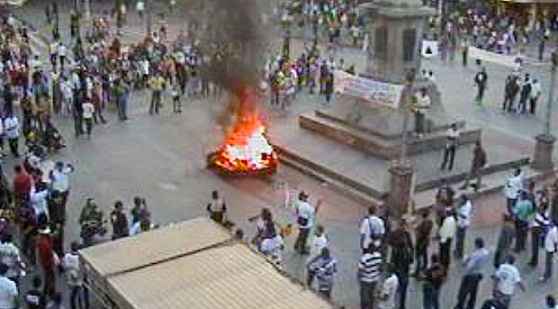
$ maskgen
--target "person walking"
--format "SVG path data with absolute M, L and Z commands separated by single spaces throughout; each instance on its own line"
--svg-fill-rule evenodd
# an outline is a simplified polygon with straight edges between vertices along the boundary
M 51 195 L 52 203 L 56 205 L 55 209 L 52 211 L 49 210 L 50 216 L 50 220 L 56 223 L 64 224 L 66 220 L 66 207 L 70 191 L 70 174 L 74 172 L 75 168 L 72 164 L 65 164 L 61 161 L 56 161 L 54 168 L 49 174 L 49 178 L 51 182 Z
M 537 267 L 539 259 L 539 253 L 544 234 L 551 224 L 548 212 L 548 203 L 540 203 L 537 210 L 531 223 L 531 240 L 532 252 L 530 261 L 529 266 L 533 267 Z
M 545 268 L 543 276 L 539 279 L 544 282 L 545 282 L 552 277 L 553 269 L 553 263 L 554 255 L 558 250 L 558 222 L 553 222 L 546 234 L 544 241 L 544 246 L 546 254 L 545 259 Z
M 494 259 L 494 266 L 496 269 L 503 263 L 505 258 L 509 254 L 514 239 L 516 235 L 515 227 L 511 215 L 507 214 L 503 214 L 503 223 L 498 239 L 495 252 Z
M 165 86 L 165 80 L 158 71 L 154 77 L 150 79 L 149 84 L 152 91 L 151 101 L 149 110 L 149 114 L 152 115 L 154 114 L 152 113 L 159 114 L 159 110 L 161 106 L 162 96 L 162 92 Z
M 481 71 L 476 73 L 474 80 L 475 85 L 477 88 L 477 95 L 475 99 L 477 103 L 477 104 L 482 105 L 482 103 L 487 86 L 488 76 L 486 72 L 486 68 L 482 67 Z
M 425 272 L 423 287 L 423 309 L 440 309 L 439 301 L 440 291 L 443 284 L 445 280 L 447 275 L 445 267 L 441 264 L 438 255 L 434 254 L 431 257 L 431 264 L 429 268 Z
M 505 91 L 504 100 L 502 106 L 502 110 L 505 112 L 512 112 L 515 104 L 515 100 L 520 89 L 518 78 L 515 74 L 509 74 L 506 79 L 504 93 Z
M 8 233 L 2 236 L 2 242 L 0 245 L 0 262 L 8 266 L 8 270 L 6 274 L 6 277 L 11 280 L 19 287 L 20 285 L 20 280 L 21 272 L 24 266 L 19 249 L 14 242 L 11 234 Z
M 95 108 L 91 101 L 88 97 L 85 97 L 84 101 L 82 104 L 82 112 L 83 110 L 82 118 L 85 124 L 87 137 L 90 138 L 91 136 L 93 125 L 93 117 L 95 112 Z
M 418 225 L 415 230 L 415 268 L 414 277 L 420 277 L 423 271 L 428 265 L 428 248 L 430 243 L 431 235 L 432 230 L 434 225 L 432 219 L 430 219 L 430 210 L 422 211 L 421 217 L 421 221 Z
M 308 201 L 309 196 L 304 192 L 300 192 L 298 199 L 295 206 L 297 218 L 297 222 L 299 230 L 299 233 L 295 242 L 294 250 L 300 254 L 307 254 L 309 253 L 306 247 L 307 240 L 310 232 L 315 222 L 315 217 L 322 203 L 322 199 L 318 200 L 316 207 L 314 208 Z
M 56 288 L 56 281 L 55 266 L 56 268 L 55 254 L 53 248 L 53 239 L 47 223 L 46 215 L 42 219 L 39 217 L 40 226 L 36 242 L 37 252 L 40 267 L 43 275 L 44 289 L 44 293 L 49 297 L 54 296 Z
M 396 296 L 399 289 L 399 284 L 397 275 L 395 273 L 395 266 L 388 263 L 385 268 L 385 278 L 382 284 L 378 298 L 378 302 L 377 309 L 396 309 Z
M 455 237 L 457 226 L 453 211 L 448 211 L 447 210 L 441 226 L 438 233 L 439 239 L 439 251 L 440 261 L 448 270 L 451 261 L 451 257 L 450 252 L 453 238 Z
M 515 291 L 515 287 L 518 286 L 522 291 L 526 290 L 521 278 L 520 273 L 515 265 L 515 257 L 511 255 L 508 255 L 505 260 L 504 264 L 501 264 L 493 276 L 493 280 L 495 281 L 494 292 L 494 298 L 501 303 L 502 303 L 505 309 L 509 308 L 510 303 Z
M 376 246 L 373 245 L 366 248 L 360 260 L 358 268 L 358 275 L 360 286 L 360 295 L 361 309 L 374 309 L 376 292 L 376 288 L 381 277 L 381 269 L 383 261 L 382 255 Z
M 462 259 L 464 254 L 465 240 L 466 236 L 466 232 L 471 223 L 472 210 L 473 206 L 471 201 L 467 195 L 463 194 L 460 198 L 459 204 L 456 210 L 457 220 L 456 243 L 454 255 L 456 259 Z
M 468 189 L 471 178 L 476 178 L 476 183 L 474 186 L 474 191 L 477 192 L 481 188 L 482 184 L 481 185 L 482 177 L 482 169 L 487 163 L 487 157 L 486 152 L 483 147 L 479 139 L 475 144 L 473 152 L 473 157 L 470 171 L 467 175 L 463 186 L 459 188 L 462 190 Z
M 458 145 L 460 134 L 459 130 L 456 123 L 452 123 L 446 134 L 446 145 L 444 149 L 443 156 L 443 161 L 441 166 L 441 170 L 445 170 L 447 165 L 449 172 L 453 169 L 456 150 Z
M 475 241 L 475 249 L 472 254 L 467 257 L 464 261 L 465 269 L 465 273 L 462 279 L 459 290 L 457 304 L 454 309 L 474 309 L 475 307 L 478 289 L 480 283 L 483 278 L 483 269 L 489 260 L 489 252 L 485 247 L 484 240 L 478 237 Z
M 307 286 L 311 287 L 315 277 L 317 279 L 318 285 L 318 292 L 322 295 L 327 298 L 331 298 L 331 293 L 333 286 L 334 280 L 334 276 L 337 271 L 337 261 L 331 256 L 328 248 L 324 248 L 319 256 L 313 260 L 308 263 L 308 271 Z
M 8 140 L 9 147 L 12 154 L 15 158 L 19 158 L 18 144 L 20 132 L 20 127 L 18 119 L 14 113 L 10 109 L 5 117 L 3 122 L 5 134 Z
M 377 210 L 376 206 L 370 206 L 368 210 L 368 216 L 364 218 L 361 222 L 360 229 L 360 240 L 361 250 L 364 252 L 369 246 L 373 244 L 377 247 L 380 247 L 386 232 L 385 225 L 384 221 L 377 215 Z
M 398 226 L 391 234 L 388 243 L 391 249 L 390 263 L 395 266 L 395 272 L 398 278 L 399 287 L 398 291 L 399 297 L 399 309 L 405 309 L 406 305 L 407 287 L 408 287 L 410 267 L 414 260 L 413 261 L 414 250 L 411 236 L 408 230 L 407 224 L 405 220 L 401 219 Z
M 79 255 L 79 244 L 76 242 L 71 242 L 71 251 L 65 254 L 62 261 L 62 266 L 64 270 L 66 277 L 66 282 L 70 290 L 70 308 L 73 309 L 81 308 L 85 308 L 85 304 L 83 292 L 83 274 L 80 266 Z

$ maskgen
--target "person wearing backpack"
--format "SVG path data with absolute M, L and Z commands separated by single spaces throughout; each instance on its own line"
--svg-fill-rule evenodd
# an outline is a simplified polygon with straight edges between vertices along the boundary
M 308 254 L 309 252 L 306 247 L 307 240 L 310 232 L 314 224 L 316 214 L 323 200 L 319 200 L 315 208 L 308 201 L 308 196 L 305 192 L 301 192 L 295 205 L 296 209 L 297 222 L 299 229 L 299 233 L 294 246 L 295 251 L 301 254 Z

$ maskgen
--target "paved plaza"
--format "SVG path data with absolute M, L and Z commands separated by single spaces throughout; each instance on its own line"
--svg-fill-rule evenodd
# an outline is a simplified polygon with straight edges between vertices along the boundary
M 275 176 L 267 178 L 223 178 L 206 168 L 206 154 L 215 149 L 222 139 L 222 129 L 217 124 L 217 117 L 223 108 L 225 97 L 184 98 L 183 114 L 173 114 L 169 96 L 165 97 L 161 115 L 152 117 L 148 114 L 150 91 L 144 90 L 131 93 L 128 122 L 118 122 L 115 111 L 107 111 L 107 125 L 95 125 L 91 139 L 73 137 L 72 119 L 58 116 L 54 119 L 68 142 L 68 147 L 51 158 L 71 163 L 77 168 L 72 177 L 72 189 L 68 206 L 69 223 L 66 232 L 66 243 L 79 239 L 79 227 L 77 219 L 86 199 L 93 196 L 105 213 L 111 212 L 115 200 L 122 200 L 127 208 L 131 209 L 133 196 L 145 196 L 155 222 L 161 225 L 207 215 L 206 208 L 212 190 L 220 190 L 227 201 L 229 217 L 251 237 L 256 227 L 247 219 L 258 214 L 263 207 L 269 207 L 282 223 L 294 222 L 293 215 L 284 205 L 286 188 L 309 191 L 312 203 L 322 197 L 325 202 L 318 215 L 318 220 L 325 228 L 330 239 L 332 253 L 339 261 L 332 298 L 335 303 L 346 308 L 359 308 L 359 299 L 356 269 L 360 255 L 358 226 L 366 211 L 365 207 L 314 179 L 282 164 Z M 423 60 L 422 68 L 434 71 L 446 111 L 457 120 L 466 120 L 470 125 L 503 135 L 504 151 L 514 151 L 522 155 L 530 155 L 534 148 L 534 136 L 542 131 L 549 76 L 549 64 L 528 65 L 525 69 L 542 82 L 543 93 L 537 116 L 512 115 L 501 112 L 500 105 L 503 99 L 504 80 L 510 69 L 486 63 L 488 74 L 487 98 L 483 107 L 473 103 L 474 96 L 473 77 L 478 68 L 471 61 L 465 69 L 459 62 L 445 63 L 437 59 Z M 501 223 L 500 218 L 505 206 L 504 194 L 497 192 L 474 200 L 473 226 L 468 235 L 466 252 L 472 248 L 473 239 L 478 236 L 484 238 L 490 250 L 494 250 Z M 297 119 L 299 114 L 323 107 L 324 99 L 315 95 L 308 95 L 305 89 L 297 98 L 287 115 L 267 109 L 270 127 L 270 139 L 290 143 L 305 143 L 305 139 L 292 136 L 292 129 L 298 126 Z M 511 308 L 543 308 L 545 294 L 558 292 L 556 280 L 543 284 L 537 282 L 543 269 L 532 269 L 527 266 L 527 253 L 519 256 L 519 267 L 527 287 L 526 293 L 518 293 L 512 301 Z M 458 261 L 453 261 L 447 281 L 442 287 L 441 308 L 453 308 L 463 269 Z M 15 10 L 17 17 L 39 30 L 37 36 L 44 37 L 43 2 L 30 2 L 27 6 Z M 294 238 L 289 237 L 284 254 L 285 268 L 289 274 L 302 280 L 305 267 L 305 258 L 293 252 Z M 346 64 L 355 64 L 358 73 L 364 70 L 366 56 L 359 49 L 345 48 L 336 54 L 337 59 L 344 58 Z M 422 283 L 411 278 L 407 300 L 409 309 L 422 308 Z M 124 32 L 124 41 L 132 42 L 142 36 L 143 28 L 136 18 L 130 17 Z M 342 162 L 349 168 L 360 169 L 364 180 L 387 183 L 387 175 L 363 168 L 357 163 Z M 490 266 L 485 269 L 486 280 L 482 280 L 478 304 L 490 296 L 492 282 L 487 278 L 495 270 Z M 470 149 L 459 150 L 456 159 L 456 169 L 467 171 L 470 163 Z M 169 37 L 174 37 L 185 25 L 178 14 L 168 17 Z M 302 40 L 294 40 L 292 54 L 299 55 L 303 48 Z M 420 164 L 431 164 L 432 173 L 438 173 L 439 163 L 430 160 Z M 45 56 L 47 47 L 39 42 L 34 47 Z M 94 3 L 93 11 L 98 12 L 110 4 Z M 552 114 L 552 124 L 558 124 L 558 110 Z M 8 157 L 5 162 L 10 172 L 14 161 Z M 331 151 L 334 155 L 337 146 L 332 144 Z M 553 133 L 558 135 L 558 126 L 554 126 Z M 67 22 L 69 18 L 62 14 L 62 21 Z M 69 29 L 63 23 L 60 29 Z

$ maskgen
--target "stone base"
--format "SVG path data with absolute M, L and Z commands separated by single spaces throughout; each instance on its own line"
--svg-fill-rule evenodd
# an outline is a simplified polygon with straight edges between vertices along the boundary
M 532 168 L 539 170 L 549 170 L 554 167 L 553 158 L 552 160 L 553 154 L 554 144 L 556 140 L 555 136 L 542 134 L 537 136 L 536 137 L 536 141 L 534 157 L 532 164 Z
M 391 216 L 395 218 L 400 218 L 408 212 L 414 190 L 415 176 L 415 172 L 413 166 L 409 163 L 396 162 L 389 170 L 391 176 L 390 183 L 390 190 L 387 204 L 389 208 Z

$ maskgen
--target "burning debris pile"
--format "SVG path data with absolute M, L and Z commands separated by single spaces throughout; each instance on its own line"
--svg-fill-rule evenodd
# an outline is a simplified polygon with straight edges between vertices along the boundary
M 233 118 L 233 124 L 226 130 L 223 144 L 219 147 L 217 151 L 208 155 L 208 166 L 214 169 L 223 175 L 232 176 L 261 175 L 268 175 L 272 174 L 276 171 L 278 163 L 278 159 L 276 154 L 266 135 L 266 127 L 257 110 L 255 104 L 256 96 L 250 94 L 250 90 L 245 90 L 239 95 L 235 96 L 236 103 L 231 105 L 238 109 L 230 111 Z
M 261 99 L 254 90 L 259 83 L 261 76 L 260 70 L 267 39 L 262 30 L 261 17 L 261 0 L 198 0 L 205 13 L 194 16 L 203 24 L 196 34 L 197 46 L 205 57 L 202 74 L 217 87 L 226 91 L 231 99 L 227 100 L 224 114 L 217 118 L 227 120 L 220 123 L 224 130 L 224 142 L 207 156 L 209 167 L 224 175 L 231 176 L 258 175 L 269 175 L 276 171 L 278 163 L 277 156 L 266 136 L 266 126 L 257 107 Z

